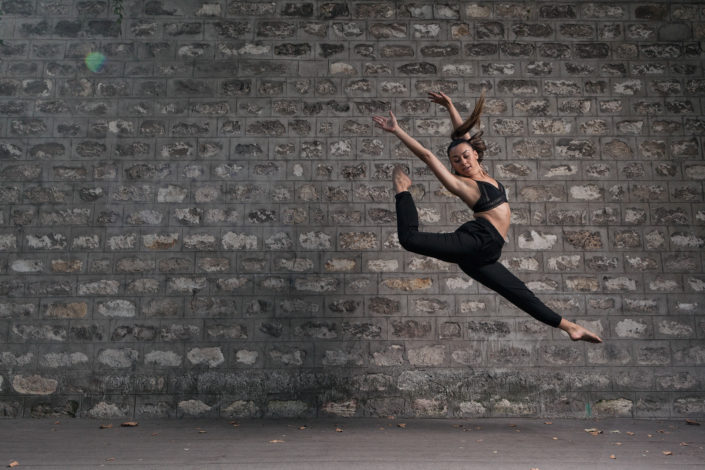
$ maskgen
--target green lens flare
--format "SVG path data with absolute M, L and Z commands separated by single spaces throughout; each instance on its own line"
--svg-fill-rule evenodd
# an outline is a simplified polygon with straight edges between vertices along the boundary
M 91 52 L 86 56 L 85 61 L 86 66 L 90 71 L 94 72 L 98 72 L 103 66 L 106 60 L 106 58 L 102 53 L 98 52 Z

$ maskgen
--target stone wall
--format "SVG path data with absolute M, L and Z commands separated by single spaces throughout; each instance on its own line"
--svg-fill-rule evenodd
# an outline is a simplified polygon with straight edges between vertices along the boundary
M 4 0 L 0 28 L 0 318 L 0 416 L 75 415 L 97 417 L 156 416 L 611 416 L 662 417 L 705 416 L 705 277 L 703 269 L 705 226 L 703 140 L 705 5 L 699 2 L 414 2 L 126 0 L 122 24 L 107 0 Z M 370 115 L 396 111 L 402 125 L 442 158 L 451 128 L 445 111 L 426 99 L 427 91 L 444 90 L 466 115 L 483 88 L 488 92 L 484 119 L 488 170 L 508 188 L 514 221 L 502 261 L 555 310 L 601 334 L 605 345 L 578 344 L 529 317 L 447 264 L 405 252 L 396 241 L 391 168 L 400 163 L 410 170 L 423 224 L 430 231 L 450 231 L 473 216 L 398 141 L 373 127 Z

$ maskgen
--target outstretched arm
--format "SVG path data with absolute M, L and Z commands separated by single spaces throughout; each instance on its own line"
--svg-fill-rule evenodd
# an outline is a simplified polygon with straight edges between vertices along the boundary
M 441 92 L 436 93 L 432 92 L 428 93 L 430 100 L 444 107 L 448 110 L 454 130 L 458 128 L 464 122 L 451 100 L 447 95 Z M 470 137 L 469 133 L 468 133 L 460 137 L 464 139 L 469 139 Z
M 421 160 L 427 165 L 443 185 L 452 193 L 461 196 L 465 185 L 442 164 L 435 155 L 424 147 L 416 140 L 407 133 L 398 125 L 394 114 L 390 111 L 390 118 L 378 116 L 373 117 L 374 122 L 382 129 L 395 135 Z

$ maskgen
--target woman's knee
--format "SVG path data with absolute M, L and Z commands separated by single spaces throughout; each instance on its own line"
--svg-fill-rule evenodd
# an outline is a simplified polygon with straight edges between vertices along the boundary
M 398 233 L 398 237 L 400 245 L 407 251 L 413 251 L 417 248 L 417 244 L 415 240 L 415 232 L 411 231 L 407 231 Z
M 433 252 L 436 247 L 429 245 L 429 238 L 417 230 L 410 229 L 412 230 L 406 230 L 402 232 L 398 232 L 399 244 L 406 250 L 418 254 L 428 255 Z

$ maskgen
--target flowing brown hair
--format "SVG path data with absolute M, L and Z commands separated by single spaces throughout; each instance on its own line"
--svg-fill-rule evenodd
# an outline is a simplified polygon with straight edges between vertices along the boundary
M 480 118 L 484 107 L 485 99 L 484 90 L 476 103 L 472 113 L 469 118 L 462 123 L 458 128 L 453 131 L 451 135 L 452 141 L 447 149 L 448 155 L 452 148 L 461 143 L 467 143 L 478 153 L 478 162 L 482 161 L 484 151 L 488 148 L 482 139 L 483 131 L 481 130 L 474 134 L 467 140 L 461 137 L 470 132 L 475 126 L 479 125 Z

